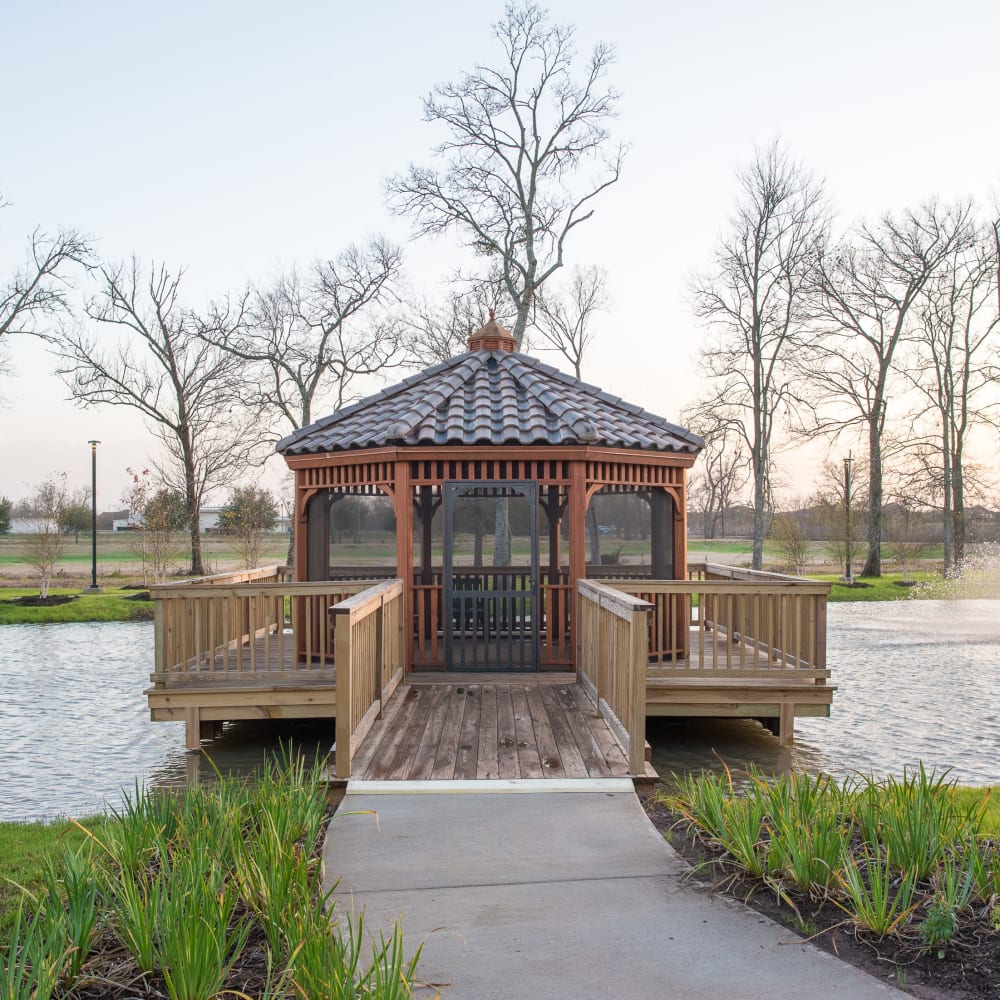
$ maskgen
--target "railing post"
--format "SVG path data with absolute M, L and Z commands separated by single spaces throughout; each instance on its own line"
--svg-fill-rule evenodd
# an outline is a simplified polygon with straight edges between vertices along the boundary
M 645 771 L 645 721 L 647 665 L 648 661 L 647 638 L 649 608 L 635 608 L 632 612 L 629 675 L 631 679 L 631 700 L 629 728 L 629 770 L 632 775 L 642 775 Z
M 337 779 L 346 780 L 350 778 L 352 757 L 351 748 L 352 739 L 351 706 L 352 702 L 351 625 L 351 614 L 334 611 L 335 631 L 336 712 L 335 725 L 336 740 L 335 763 L 335 775 Z
M 375 635 L 375 641 L 376 645 L 373 666 L 372 691 L 378 693 L 379 708 L 376 718 L 381 719 L 385 707 L 384 666 L 384 651 L 385 593 L 380 596 L 379 606 L 376 612 Z

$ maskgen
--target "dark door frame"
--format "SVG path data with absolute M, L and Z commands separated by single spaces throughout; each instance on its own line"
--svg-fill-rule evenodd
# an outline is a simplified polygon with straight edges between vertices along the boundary
M 447 480 L 442 485 L 444 534 L 443 575 L 445 670 L 516 672 L 538 671 L 540 650 L 540 609 L 538 523 L 538 483 L 531 480 L 485 480 L 467 481 Z M 478 496 L 485 498 L 523 498 L 528 501 L 530 522 L 530 562 L 527 575 L 528 588 L 515 586 L 520 573 L 487 571 L 484 566 L 466 574 L 459 566 L 457 588 L 453 563 L 455 506 L 458 498 Z

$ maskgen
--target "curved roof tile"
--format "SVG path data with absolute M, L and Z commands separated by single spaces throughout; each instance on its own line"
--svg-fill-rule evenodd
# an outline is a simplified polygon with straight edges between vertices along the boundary
M 598 445 L 626 449 L 696 453 L 704 446 L 701 438 L 683 428 L 526 355 L 505 350 L 472 350 L 421 372 L 291 434 L 278 442 L 277 451 L 289 456 L 389 446 L 510 444 L 517 445 Z

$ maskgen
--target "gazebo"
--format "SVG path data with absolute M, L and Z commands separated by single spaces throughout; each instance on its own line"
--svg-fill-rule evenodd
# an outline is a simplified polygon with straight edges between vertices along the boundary
M 483 671 L 572 671 L 577 640 L 574 601 L 578 580 L 594 576 L 683 580 L 687 577 L 686 473 L 704 444 L 699 436 L 516 350 L 515 340 L 492 316 L 469 340 L 467 351 L 343 409 L 281 440 L 277 447 L 295 476 L 295 579 L 319 581 L 352 577 L 397 577 L 403 581 L 406 670 Z M 394 517 L 394 549 L 382 565 L 339 567 L 331 519 L 343 498 L 388 498 Z M 613 531 L 593 514 L 598 497 L 625 495 L 644 509 L 646 552 L 624 564 L 615 553 L 593 560 L 602 533 Z

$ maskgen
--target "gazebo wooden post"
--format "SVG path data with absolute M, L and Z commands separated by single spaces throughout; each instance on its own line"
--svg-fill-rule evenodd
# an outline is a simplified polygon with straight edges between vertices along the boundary
M 401 455 L 395 462 L 394 504 L 396 519 L 397 576 L 403 581 L 403 633 L 406 638 L 404 654 L 405 658 L 404 671 L 412 670 L 414 652 L 413 631 L 413 591 L 414 577 L 413 554 L 413 528 L 414 510 L 409 461 Z
M 687 564 L 688 560 L 687 545 L 686 487 L 686 470 L 680 469 L 681 487 L 679 491 L 680 500 L 675 499 L 674 510 L 674 569 L 675 577 L 682 580 L 687 578 Z
M 573 611 L 570 624 L 570 642 L 573 653 L 574 667 L 578 660 L 579 616 L 577 612 L 576 582 L 586 576 L 585 530 L 586 500 L 585 459 L 570 462 L 570 479 L 567 514 L 570 526 L 569 537 L 569 582 L 572 588 Z

